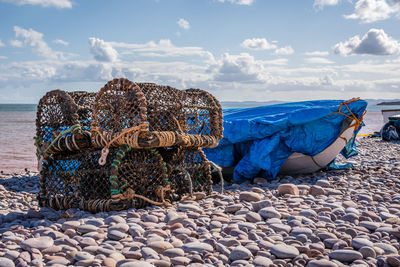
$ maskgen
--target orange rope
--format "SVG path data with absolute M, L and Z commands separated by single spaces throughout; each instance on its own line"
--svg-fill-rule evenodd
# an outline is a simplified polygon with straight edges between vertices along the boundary
M 366 113 L 366 111 L 362 114 L 360 118 L 357 118 L 357 117 L 351 110 L 348 105 L 350 103 L 356 102 L 356 101 L 360 100 L 359 96 L 358 98 L 353 98 L 347 101 L 342 102 L 339 107 L 339 111 L 335 112 L 328 115 L 341 114 L 351 119 L 353 119 L 357 122 L 356 123 L 354 126 L 356 131 L 359 128 L 363 120 L 363 118 Z M 350 116 L 342 112 L 341 110 L 343 106 L 344 104 L 345 106 L 350 113 L 352 115 Z

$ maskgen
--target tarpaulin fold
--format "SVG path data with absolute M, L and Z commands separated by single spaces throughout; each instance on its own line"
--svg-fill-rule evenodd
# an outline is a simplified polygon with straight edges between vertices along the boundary
M 340 134 L 343 123 L 347 117 L 355 116 L 358 120 L 362 118 L 367 106 L 367 101 L 359 100 L 346 102 L 342 100 L 319 100 L 315 101 L 296 102 L 250 108 L 224 109 L 224 136 L 217 147 L 205 149 L 207 158 L 217 164 L 224 167 L 234 167 L 234 181 L 243 181 L 259 176 L 271 179 L 275 178 L 282 166 L 290 155 L 295 152 L 313 156 L 321 152 L 336 140 Z M 355 142 L 352 142 L 350 151 L 347 145 L 346 154 L 356 154 Z M 340 107 L 343 114 L 337 113 Z

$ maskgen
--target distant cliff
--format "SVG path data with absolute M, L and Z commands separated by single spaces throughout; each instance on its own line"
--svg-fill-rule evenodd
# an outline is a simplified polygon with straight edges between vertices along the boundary
M 381 102 L 376 105 L 400 105 L 400 101 L 391 101 L 393 102 L 387 101 L 389 102 Z

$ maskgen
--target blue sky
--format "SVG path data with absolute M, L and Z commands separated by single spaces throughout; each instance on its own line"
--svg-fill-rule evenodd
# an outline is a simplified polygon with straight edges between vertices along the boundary
M 36 103 L 45 92 L 53 89 L 98 91 L 107 81 L 115 77 L 125 77 L 133 81 L 171 85 L 180 89 L 194 87 L 208 90 L 223 101 L 238 101 L 247 100 L 260 101 L 279 100 L 288 101 L 318 99 L 346 99 L 359 96 L 363 98 L 400 98 L 400 0 L 238 0 L 121 0 L 117 1 L 97 0 L 0 0 L 0 103 Z

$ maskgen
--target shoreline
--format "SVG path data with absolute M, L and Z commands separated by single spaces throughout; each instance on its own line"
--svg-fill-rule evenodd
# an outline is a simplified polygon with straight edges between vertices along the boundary
M 35 172 L 25 176 L 0 178 L 0 260 L 36 266 L 67 265 L 114 266 L 243 266 L 250 263 L 256 266 L 345 266 L 351 263 L 358 266 L 380 266 L 399 261 L 400 234 L 400 142 L 390 143 L 371 138 L 362 138 L 357 140 L 359 155 L 350 160 L 355 166 L 355 170 L 319 172 L 308 175 L 284 176 L 270 183 L 258 177 L 254 183 L 226 184 L 224 194 L 219 194 L 219 185 L 214 185 L 215 192 L 210 196 L 200 193 L 196 194 L 197 200 L 182 200 L 167 208 L 154 206 L 143 209 L 132 209 L 124 211 L 92 214 L 76 209 L 61 211 L 37 207 L 36 197 L 38 178 Z M 281 184 L 289 184 L 285 190 L 277 187 Z

